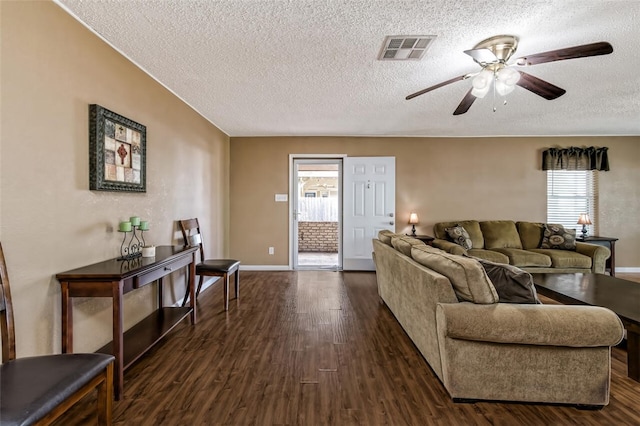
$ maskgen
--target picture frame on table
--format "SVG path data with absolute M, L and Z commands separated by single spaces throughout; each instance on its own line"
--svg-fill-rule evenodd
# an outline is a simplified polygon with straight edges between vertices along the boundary
M 89 190 L 129 192 L 146 192 L 146 130 L 145 126 L 96 104 L 90 104 L 89 109 Z

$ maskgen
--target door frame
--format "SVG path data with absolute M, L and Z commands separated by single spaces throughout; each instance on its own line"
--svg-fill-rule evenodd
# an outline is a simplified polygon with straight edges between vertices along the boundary
M 340 179 L 339 190 L 341 199 L 343 190 L 342 185 L 342 163 L 347 154 L 289 154 L 289 175 L 288 177 L 289 185 L 289 263 L 288 267 L 290 271 L 294 269 L 294 256 L 298 250 L 297 239 L 297 233 L 295 227 L 295 223 L 294 216 L 296 207 L 293 202 L 297 199 L 294 192 L 297 191 L 297 182 L 294 182 L 294 177 L 295 171 L 294 164 L 294 160 L 317 160 L 321 162 L 324 160 L 336 160 L 341 162 L 340 169 Z M 339 266 L 342 267 L 342 201 L 340 198 L 339 205 L 339 251 L 338 256 Z

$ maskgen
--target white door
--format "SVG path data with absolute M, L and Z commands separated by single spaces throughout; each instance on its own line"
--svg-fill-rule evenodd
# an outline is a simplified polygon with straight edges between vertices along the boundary
M 375 270 L 372 255 L 372 240 L 380 230 L 387 229 L 395 231 L 395 157 L 345 157 L 343 166 L 343 270 Z

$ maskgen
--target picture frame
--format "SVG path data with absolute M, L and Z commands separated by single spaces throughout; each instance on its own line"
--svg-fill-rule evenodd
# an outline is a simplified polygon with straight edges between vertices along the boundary
M 90 104 L 89 109 L 89 190 L 129 192 L 146 192 L 146 130 L 145 126 L 96 104 Z

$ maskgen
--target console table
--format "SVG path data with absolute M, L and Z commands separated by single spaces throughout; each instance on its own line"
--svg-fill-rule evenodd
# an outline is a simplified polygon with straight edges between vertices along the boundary
M 113 341 L 96 351 L 115 355 L 114 382 L 115 399 L 119 400 L 123 391 L 123 372 L 189 314 L 193 325 L 197 320 L 194 278 L 197 247 L 167 246 L 158 246 L 156 250 L 156 256 L 152 258 L 138 258 L 121 261 L 113 259 L 60 273 L 56 275 L 61 287 L 62 315 L 62 353 L 73 353 L 73 297 L 111 297 L 113 305 Z M 125 332 L 123 328 L 123 295 L 158 280 L 158 309 Z M 163 307 L 163 277 L 187 266 L 190 303 L 189 307 Z

